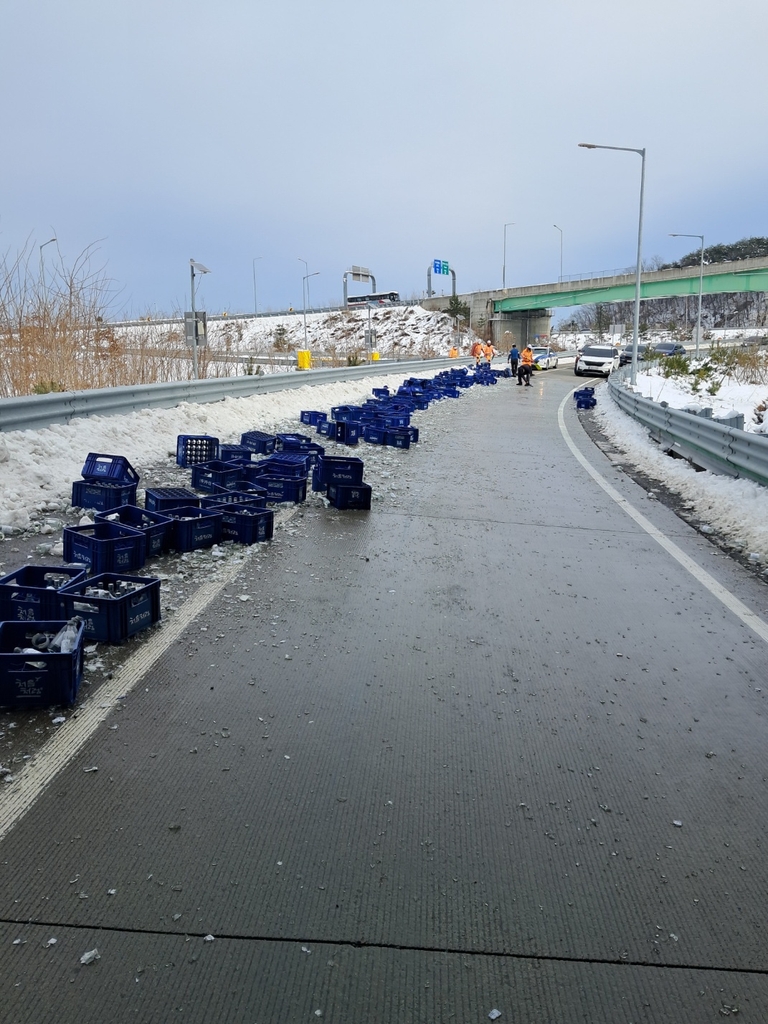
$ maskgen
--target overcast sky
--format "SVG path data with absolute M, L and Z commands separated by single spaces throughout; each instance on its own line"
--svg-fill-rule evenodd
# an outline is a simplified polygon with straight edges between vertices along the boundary
M 647 149 L 644 255 L 674 259 L 698 246 L 695 239 L 669 239 L 669 232 L 704 233 L 708 244 L 768 234 L 766 188 L 768 134 L 766 130 L 768 6 L 764 0 L 395 0 L 379 4 L 333 0 L 2 0 L 0 83 L 4 124 L 0 187 L 0 249 L 8 253 L 30 244 L 36 266 L 39 246 L 54 234 L 68 264 L 92 242 L 118 290 L 111 314 L 140 315 L 188 309 L 190 256 L 212 270 L 199 281 L 198 306 L 212 312 L 254 310 L 253 260 L 259 309 L 301 308 L 306 259 L 313 305 L 339 302 L 344 271 L 354 264 L 371 267 L 379 289 L 417 297 L 425 291 L 427 266 L 438 257 L 455 267 L 459 292 L 501 287 L 507 222 L 506 285 L 556 281 L 560 272 L 560 232 L 563 228 L 564 275 L 629 266 L 635 261 L 640 161 L 635 154 L 578 149 L 579 141 Z M 449 277 L 432 282 L 449 292 Z

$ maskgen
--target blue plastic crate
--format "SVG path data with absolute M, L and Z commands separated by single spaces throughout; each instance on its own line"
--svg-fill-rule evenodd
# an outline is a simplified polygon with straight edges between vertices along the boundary
M 102 511 L 122 505 L 134 504 L 136 500 L 137 484 L 123 484 L 89 479 L 85 480 L 73 481 L 71 502 L 74 507 L 92 509 L 96 511 Z
M 276 438 L 277 443 L 276 451 L 280 452 L 284 450 L 296 450 L 313 443 L 312 437 L 298 433 L 277 433 Z
M 335 438 L 335 433 L 336 423 L 332 420 L 327 419 L 318 421 L 316 431 L 319 435 L 328 437 Z
M 64 561 L 88 564 L 92 573 L 131 571 L 143 567 L 145 560 L 145 536 L 140 530 L 121 524 L 103 521 L 80 526 L 65 527 L 63 533 Z
M 384 415 L 384 424 L 389 428 L 394 428 L 407 427 L 410 422 L 410 414 L 406 412 L 397 413 L 391 412 Z
M 148 488 L 145 493 L 145 508 L 150 511 L 163 513 L 172 508 L 183 506 L 199 506 L 200 497 L 191 490 L 184 488 L 176 487 L 172 488 Z
M 20 621 L 53 619 L 61 615 L 60 589 L 69 584 L 80 581 L 86 577 L 87 570 L 81 566 L 47 566 L 27 565 L 0 578 L 0 620 L 15 620 Z
M 210 493 L 215 486 L 234 488 L 240 476 L 240 464 L 222 462 L 217 460 L 192 466 L 191 482 L 193 489 Z
M 590 409 L 596 407 L 598 401 L 593 397 L 589 398 L 582 398 L 577 401 L 577 409 Z
M 238 494 L 246 494 L 254 498 L 263 497 L 266 495 L 266 489 L 256 483 L 253 483 L 241 478 L 238 482 L 236 490 L 232 491 L 224 487 L 216 487 L 210 496 L 214 498 L 218 496 L 220 505 L 229 501 L 228 495 L 233 493 Z M 200 502 L 202 508 L 202 499 Z
M 387 431 L 385 427 L 372 424 L 366 424 L 363 428 L 363 436 L 364 440 L 370 443 L 383 445 L 385 443 Z
M 225 507 L 238 507 L 244 505 L 250 505 L 254 507 L 266 507 L 266 488 L 259 488 L 264 494 L 242 491 L 223 491 L 205 496 L 200 500 L 200 507 L 204 509 L 213 509 L 220 510 Z
M 62 589 L 61 595 L 64 612 L 68 617 L 79 616 L 83 621 L 85 635 L 90 638 L 112 644 L 120 644 L 129 637 L 159 621 L 161 617 L 160 602 L 160 580 L 155 578 L 103 573 L 71 584 Z
M 104 480 L 120 484 L 139 484 L 139 475 L 125 457 L 113 455 L 96 453 L 88 453 L 81 474 L 84 479 Z
M 172 547 L 178 552 L 185 552 L 210 547 L 220 542 L 222 535 L 222 517 L 220 511 L 191 506 L 169 509 L 169 514 L 174 520 L 174 528 L 170 542 Z
M 209 435 L 177 435 L 177 444 L 176 461 L 179 466 L 186 467 L 218 459 L 219 447 L 219 439 Z
M 242 434 L 240 444 L 251 451 L 261 454 L 270 454 L 275 451 L 276 443 L 276 439 L 274 435 L 270 435 L 259 431 L 249 431 Z
M 350 421 L 355 421 L 362 410 L 362 406 L 356 405 L 344 405 L 331 408 L 331 418 L 335 421 L 339 422 Z
M 408 449 L 411 443 L 409 430 L 405 428 L 386 429 L 384 443 L 389 446 L 401 449 Z
M 269 472 L 277 475 L 295 478 L 306 477 L 315 459 L 315 453 L 311 452 L 289 451 L 282 451 L 268 458 L 260 464 L 269 468 Z
M 261 482 L 267 490 L 266 500 L 268 504 L 282 503 L 287 502 L 300 503 L 306 501 L 307 478 L 297 479 L 275 476 L 270 474 L 262 477 Z
M 358 484 L 363 481 L 364 463 L 362 459 L 354 457 L 323 456 L 318 463 L 315 474 L 322 485 L 333 483 L 352 484 Z
M 359 422 L 347 421 L 336 421 L 335 428 L 335 439 L 337 443 L 353 446 L 358 444 L 363 428 Z
M 308 464 L 310 467 L 316 463 L 318 456 L 324 453 L 324 447 L 315 441 L 302 435 L 296 434 L 291 435 L 284 434 L 278 435 L 279 445 L 279 454 L 284 454 L 288 452 L 298 452 L 308 456 L 310 460 Z
M 98 513 L 95 517 L 96 521 L 106 521 L 119 522 L 142 531 L 145 538 L 145 558 L 157 557 L 165 550 L 172 525 L 171 517 L 133 505 L 124 506 Z
M 225 462 L 242 459 L 249 460 L 252 454 L 251 449 L 239 444 L 220 444 L 218 457 L 220 461 Z
M 20 708 L 37 708 L 58 705 L 70 706 L 74 704 L 82 677 L 84 625 L 78 625 L 76 644 L 70 653 L 43 651 L 33 654 L 16 653 L 15 648 L 33 648 L 35 639 L 42 635 L 54 636 L 67 624 L 65 619 L 20 622 L 0 621 L 0 706 Z
M 303 424 L 312 426 L 316 426 L 319 418 L 324 415 L 322 412 L 314 410 L 304 410 L 300 412 L 300 419 Z
M 222 538 L 247 545 L 272 539 L 274 531 L 274 510 L 245 505 L 229 505 L 220 507 L 216 510 L 222 513 Z
M 576 401 L 580 399 L 590 398 L 594 397 L 594 387 L 583 387 L 579 389 L 577 389 L 573 392 L 573 396 Z
M 345 510 L 349 509 L 370 510 L 371 504 L 372 489 L 370 485 L 363 483 L 348 485 L 337 483 L 329 483 L 327 489 L 327 495 L 329 503 L 338 509 Z

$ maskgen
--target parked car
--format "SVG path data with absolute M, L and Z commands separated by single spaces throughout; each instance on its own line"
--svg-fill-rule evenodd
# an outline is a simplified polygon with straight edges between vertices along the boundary
M 534 358 L 534 368 L 542 370 L 546 369 L 557 368 L 558 362 L 558 354 L 548 346 L 538 346 L 533 348 Z
M 574 364 L 574 375 L 579 376 L 587 374 L 597 374 L 607 376 L 619 366 L 619 349 L 612 346 L 606 345 L 587 345 L 578 352 Z
M 622 366 L 631 363 L 632 357 L 633 343 L 629 343 L 621 349 L 619 357 L 619 365 Z M 644 344 L 638 344 L 638 361 L 645 360 L 648 346 Z
M 675 355 L 683 356 L 687 357 L 688 353 L 683 345 L 679 343 L 666 342 L 668 343 L 660 343 L 654 346 L 652 350 L 653 354 L 660 357 L 667 357 Z

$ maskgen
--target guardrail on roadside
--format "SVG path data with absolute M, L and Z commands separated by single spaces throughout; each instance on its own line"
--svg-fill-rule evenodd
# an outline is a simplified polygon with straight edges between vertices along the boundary
M 749 479 L 768 487 L 768 438 L 723 424 L 711 418 L 672 408 L 663 402 L 656 402 L 627 389 L 625 374 L 616 371 L 609 377 L 608 384 L 610 395 L 622 410 L 649 429 L 652 436 L 672 450 L 702 467 L 718 473 Z
M 59 393 L 7 398 L 0 400 L 0 432 L 41 429 L 56 423 L 66 423 L 77 417 L 123 415 L 145 408 L 171 408 L 183 403 L 206 403 L 289 389 L 402 372 L 404 377 L 432 373 L 449 366 L 468 365 L 470 359 L 445 357 L 427 360 L 387 361 L 383 360 L 351 367 L 324 368 L 298 372 L 218 378 Z

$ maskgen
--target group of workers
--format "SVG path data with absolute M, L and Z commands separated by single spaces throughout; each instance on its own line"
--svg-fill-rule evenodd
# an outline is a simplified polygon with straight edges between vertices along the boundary
M 471 348 L 470 353 L 471 357 L 475 359 L 476 366 L 486 365 L 489 366 L 494 356 L 498 355 L 498 351 L 488 342 L 484 343 L 479 341 L 475 341 Z
M 512 375 L 517 377 L 518 386 L 531 386 L 530 380 L 534 364 L 534 355 L 532 347 L 527 344 L 521 354 L 514 344 L 508 355 L 507 360 L 510 364 Z M 476 366 L 490 366 L 493 357 L 499 354 L 492 344 L 478 341 L 474 342 L 470 350 L 471 357 L 475 359 Z M 449 351 L 449 357 L 456 358 L 459 354 L 458 349 L 454 344 Z

